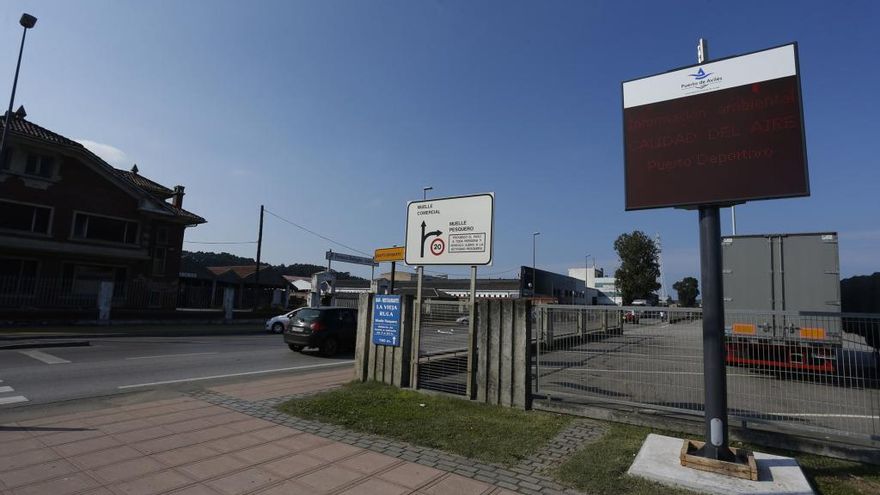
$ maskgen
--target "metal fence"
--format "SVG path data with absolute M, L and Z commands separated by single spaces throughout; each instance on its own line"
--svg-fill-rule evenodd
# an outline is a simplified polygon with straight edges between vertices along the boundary
M 462 395 L 466 395 L 468 376 L 468 359 L 470 336 L 470 326 L 469 322 L 470 304 L 466 302 L 432 300 L 422 300 L 419 323 L 419 342 L 417 366 L 417 388 Z
M 831 433 L 876 441 L 880 432 L 880 354 L 870 345 L 880 334 L 880 315 L 830 313 L 734 311 L 725 313 L 727 360 L 728 404 L 731 418 L 746 420 L 751 427 Z M 579 402 L 615 402 L 646 409 L 667 410 L 698 415 L 703 412 L 702 314 L 700 309 L 641 307 L 614 307 L 539 305 L 532 310 L 537 344 L 533 384 L 537 395 Z

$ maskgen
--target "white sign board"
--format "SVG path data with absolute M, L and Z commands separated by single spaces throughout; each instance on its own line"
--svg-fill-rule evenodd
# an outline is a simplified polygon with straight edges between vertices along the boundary
M 405 263 L 409 265 L 489 265 L 492 260 L 494 213 L 494 192 L 475 195 L 409 202 L 407 209 L 406 249 Z

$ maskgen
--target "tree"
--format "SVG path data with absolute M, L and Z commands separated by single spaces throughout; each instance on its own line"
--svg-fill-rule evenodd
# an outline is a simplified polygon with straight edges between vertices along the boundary
M 696 299 L 700 292 L 698 288 L 698 282 L 696 278 L 692 277 L 686 277 L 681 280 L 673 284 L 673 289 L 677 291 L 678 295 L 679 304 L 684 307 L 696 307 Z
M 613 244 L 621 263 L 615 273 L 617 289 L 621 296 L 624 305 L 630 305 L 634 299 L 644 299 L 656 301 L 657 296 L 653 293 L 661 287 L 657 280 L 660 274 L 659 261 L 659 251 L 653 240 L 647 235 L 640 231 L 634 231 L 629 234 L 621 234 Z

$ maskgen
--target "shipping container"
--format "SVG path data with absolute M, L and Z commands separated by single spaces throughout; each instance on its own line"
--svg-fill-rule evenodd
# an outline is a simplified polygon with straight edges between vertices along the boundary
M 770 234 L 722 237 L 725 330 L 727 337 L 727 361 L 731 364 L 756 365 L 815 371 L 834 371 L 837 355 L 842 343 L 842 328 L 840 314 L 840 294 L 838 236 L 833 232 L 818 233 Z

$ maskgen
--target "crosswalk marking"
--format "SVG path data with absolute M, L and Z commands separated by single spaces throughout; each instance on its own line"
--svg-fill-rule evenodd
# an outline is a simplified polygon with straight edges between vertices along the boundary
M 47 364 L 57 364 L 70 363 L 70 361 L 66 360 L 50 354 L 41 351 L 35 350 L 23 350 L 18 352 L 25 355 L 43 362 Z
M 13 390 L 13 388 L 9 386 L 0 386 L 0 393 L 12 392 Z
M 23 396 L 13 396 L 11 397 L 0 397 L 0 405 L 10 404 L 23 402 L 27 402 L 29 400 Z

